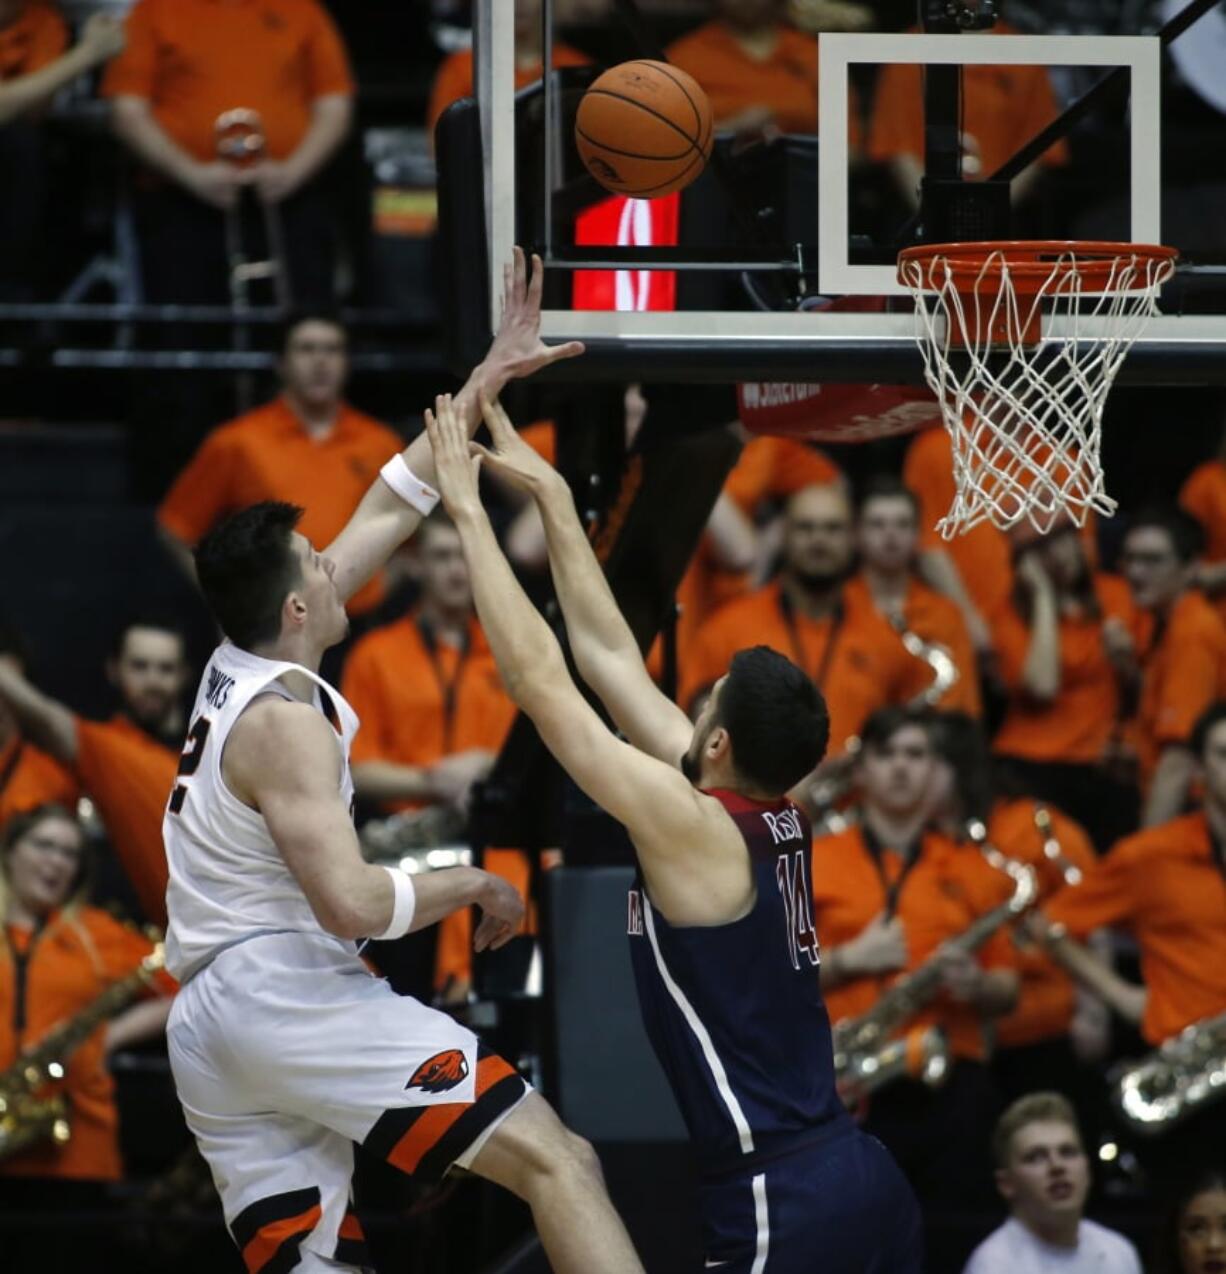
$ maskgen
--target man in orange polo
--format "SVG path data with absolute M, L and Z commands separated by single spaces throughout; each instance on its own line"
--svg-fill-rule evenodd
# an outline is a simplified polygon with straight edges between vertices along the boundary
M 0 697 L 0 832 L 12 817 L 51 802 L 73 808 L 79 796 L 79 786 L 70 771 L 47 753 L 22 736 L 17 719 L 5 701 Z M 16 631 L 0 619 L 0 667 L 24 677 L 26 669 L 25 649 Z
M 342 397 L 348 371 L 346 331 L 334 317 L 304 313 L 287 326 L 280 368 L 283 390 L 276 400 L 214 430 L 176 480 L 157 511 L 158 524 L 164 541 L 189 578 L 195 578 L 191 549 L 215 523 L 231 511 L 265 500 L 291 500 L 305 507 L 302 532 L 317 543 L 330 543 L 344 526 L 381 467 L 404 443 L 390 428 L 352 408 Z M 385 583 L 380 575 L 349 601 L 350 614 L 360 615 L 372 609 L 385 595 Z
M 33 686 L 14 665 L 0 659 L 0 700 L 18 720 L 22 733 L 69 770 L 98 810 L 119 863 L 128 877 L 146 919 L 164 926 L 167 871 L 161 828 L 167 800 L 174 781 L 185 723 L 181 698 L 188 674 L 184 637 L 175 625 L 153 616 L 134 618 L 120 629 L 106 670 L 122 707 L 107 723 L 87 720 Z
M 1198 718 L 1212 703 L 1226 695 L 1226 627 L 1206 599 L 1192 588 L 1202 538 L 1195 520 L 1179 509 L 1157 506 L 1134 517 L 1126 536 L 1120 561 L 1136 606 L 1153 620 L 1141 650 L 1141 685 L 1135 732 L 1143 792 L 1142 825 L 1149 827 L 1168 821 L 1184 810 L 1197 762 L 1187 743 Z
M 981 709 L 978 668 L 967 628 L 956 604 L 921 581 L 914 572 L 919 529 L 919 504 L 913 494 L 898 479 L 884 475 L 872 481 L 861 496 L 856 524 L 860 569 L 848 582 L 845 592 L 852 604 L 868 606 L 878 611 L 897 632 L 914 634 L 926 648 L 918 657 L 930 663 L 932 681 L 924 699 L 931 706 L 978 715 Z
M 1204 808 L 1125 838 L 1091 868 L 1076 888 L 1063 891 L 1045 907 L 1047 946 L 1059 961 L 1125 1018 L 1138 1024 L 1146 1042 L 1155 1047 L 1195 1022 L 1226 1013 L 1226 701 L 1217 700 L 1199 717 L 1189 742 L 1204 789 Z M 1144 1142 L 1154 1147 L 1154 1161 L 1160 1172 L 1183 1159 L 1185 1167 L 1199 1149 L 1219 1153 L 1226 1140 L 1226 1104 L 1210 1104 L 1177 1130 Z M 1087 960 L 1076 940 L 1105 925 L 1127 931 L 1139 947 L 1142 987 L 1124 986 Z
M 831 724 L 829 756 L 836 757 L 875 708 L 909 702 L 923 694 L 931 679 L 931 668 L 907 653 L 895 631 L 875 609 L 847 595 L 846 582 L 852 569 L 853 529 L 849 500 L 842 485 L 808 486 L 794 495 L 786 507 L 782 567 L 778 580 L 722 608 L 706 621 L 693 643 L 681 687 L 681 705 L 692 712 L 699 698 L 724 673 L 734 652 L 748 645 L 764 644 L 788 656 L 808 673 L 826 698 Z
M 241 187 L 248 184 L 264 204 L 277 206 L 284 228 L 290 278 L 297 305 L 331 300 L 335 233 L 327 200 L 314 181 L 350 131 L 354 88 L 343 43 L 325 9 L 315 0 L 137 0 L 127 20 L 128 49 L 110 66 L 101 90 L 113 103 L 114 129 L 148 172 L 138 189 L 137 216 L 148 301 L 218 303 L 228 300 L 222 212 L 238 206 Z M 265 155 L 250 168 L 240 169 L 218 158 L 218 119 L 234 110 L 254 111 L 265 138 Z
M 83 27 L 79 44 L 67 53 L 68 30 L 57 8 L 43 0 L 0 0 L 0 191 L 4 192 L 0 205 L 0 300 L 17 301 L 30 298 L 34 290 L 45 182 L 45 148 L 40 115 L 59 89 L 118 53 L 125 43 L 120 25 L 108 15 L 95 15 Z
M 891 707 L 874 713 L 864 725 L 855 770 L 860 819 L 840 833 L 814 838 L 812 850 L 814 921 L 822 948 L 821 980 L 824 997 L 833 1023 L 869 1012 L 896 977 L 914 971 L 943 945 L 1013 894 L 1013 881 L 987 864 L 976 848 L 936 831 L 931 823 L 935 762 L 926 713 Z M 963 1202 L 984 1192 L 989 1131 L 999 1102 L 988 1070 L 989 1022 L 1014 1008 L 1019 987 L 1008 939 L 1002 929 L 973 954 L 946 949 L 938 993 L 905 1027 L 939 1026 L 945 1031 L 953 1061 L 947 1083 L 933 1090 L 914 1079 L 898 1079 L 870 1096 L 867 1127 L 892 1150 L 922 1202 Z
M 1217 456 L 1198 466 L 1185 481 L 1179 493 L 1179 505 L 1200 524 L 1204 540 L 1202 558 L 1196 573 L 1196 584 L 1214 604 L 1220 616 L 1226 621 L 1226 435 Z
M 458 534 L 444 513 L 436 511 L 419 529 L 409 553 L 410 569 L 420 589 L 415 608 L 401 619 L 372 631 L 356 643 L 345 664 L 341 691 L 362 721 L 350 754 L 356 795 L 387 812 L 440 806 L 454 813 L 453 837 L 463 840 L 471 787 L 488 775 L 517 710 L 503 690 L 487 641 L 473 611 L 471 584 Z M 447 918 L 440 927 L 435 965 L 435 988 L 446 1000 L 463 1002 L 471 984 L 472 929 L 470 912 L 462 910 Z M 484 866 L 505 876 L 526 894 L 529 874 L 524 855 L 512 850 L 488 850 Z

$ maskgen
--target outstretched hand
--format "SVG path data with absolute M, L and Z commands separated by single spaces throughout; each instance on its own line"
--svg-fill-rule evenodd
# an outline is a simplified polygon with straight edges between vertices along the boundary
M 448 394 L 436 396 L 434 410 L 427 409 L 424 414 L 427 434 L 432 448 L 437 485 L 445 507 L 453 519 L 480 509 L 478 474 L 482 457 L 471 453 L 467 429 L 454 408 L 452 396 Z
M 517 245 L 513 251 L 513 261 L 504 267 L 504 297 L 501 321 L 486 359 L 508 378 L 524 378 L 556 362 L 583 354 L 584 344 L 574 341 L 551 347 L 544 344 L 540 337 L 540 315 L 544 271 L 540 256 L 532 256 L 532 274 L 529 282 L 525 254 Z
M 505 479 L 509 484 L 530 494 L 538 494 L 550 481 L 560 481 L 557 471 L 518 435 L 502 404 L 482 394 L 481 405 L 484 420 L 489 430 L 493 447 L 488 449 L 476 443 L 469 444 L 472 452 L 480 456 L 487 467 Z

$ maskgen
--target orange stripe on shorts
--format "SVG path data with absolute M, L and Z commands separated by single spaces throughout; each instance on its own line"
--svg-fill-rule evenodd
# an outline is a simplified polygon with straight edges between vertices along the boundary
M 306 1233 L 314 1229 L 323 1214 L 319 1204 L 295 1216 L 271 1222 L 259 1230 L 242 1251 L 242 1256 L 250 1274 L 258 1274 L 275 1255 L 285 1240 L 299 1233 Z
M 360 1241 L 365 1239 L 363 1228 L 358 1217 L 351 1212 L 347 1212 L 341 1222 L 338 1233 L 339 1238 L 343 1239 Z
M 415 1172 L 423 1157 L 446 1133 L 457 1120 L 497 1082 L 516 1073 L 513 1067 L 498 1055 L 490 1055 L 480 1061 L 477 1068 L 474 1103 L 441 1103 L 425 1110 L 395 1147 L 387 1160 L 401 1170 L 410 1174 Z

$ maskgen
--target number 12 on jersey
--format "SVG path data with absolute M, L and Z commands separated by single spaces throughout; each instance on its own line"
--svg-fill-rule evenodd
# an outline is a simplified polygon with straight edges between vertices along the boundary
M 202 716 L 193 723 L 188 733 L 177 770 L 177 774 L 180 779 L 190 778 L 196 771 L 200 763 L 204 746 L 211 727 L 210 719 Z M 178 781 L 171 794 L 169 804 L 170 812 L 177 815 L 181 812 L 188 793 L 187 784 Z
M 805 866 L 805 850 L 782 855 L 777 858 L 776 873 L 778 885 L 783 899 L 787 922 L 789 952 L 794 969 L 801 969 L 800 952 L 807 954 L 809 966 L 818 966 L 820 962 L 819 944 L 812 920 L 812 908 Z

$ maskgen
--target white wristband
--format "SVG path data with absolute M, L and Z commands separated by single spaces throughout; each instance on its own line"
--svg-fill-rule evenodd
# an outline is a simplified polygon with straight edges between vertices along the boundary
M 391 921 L 383 932 L 372 936 L 377 940 L 383 941 L 396 939 L 405 935 L 411 927 L 415 911 L 415 888 L 411 877 L 405 872 L 397 868 L 384 867 L 392 880 L 395 893 L 393 911 Z
M 429 516 L 440 500 L 439 493 L 417 477 L 408 466 L 402 454 L 397 453 L 380 469 L 380 476 L 397 495 L 425 518 Z

